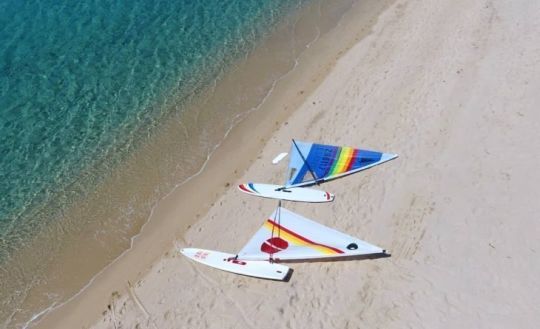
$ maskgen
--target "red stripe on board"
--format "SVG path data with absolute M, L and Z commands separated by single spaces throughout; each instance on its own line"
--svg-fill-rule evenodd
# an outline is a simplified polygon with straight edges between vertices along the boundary
M 239 184 L 239 188 L 244 191 L 248 193 L 252 194 L 253 192 L 247 189 L 244 185 L 245 184 L 241 184 L 240 186 Z
M 359 151 L 358 149 L 354 149 L 353 153 L 352 154 L 346 169 L 346 171 L 352 170 L 351 169 L 354 163 L 354 161 L 358 155 Z
M 327 248 L 334 251 L 335 252 L 340 254 L 344 253 L 344 252 L 336 248 L 335 248 L 318 243 L 317 243 L 306 238 L 282 226 L 276 223 L 270 219 L 268 219 L 268 223 L 269 222 L 273 225 L 279 229 L 284 231 L 305 242 L 309 244 L 315 245 Z

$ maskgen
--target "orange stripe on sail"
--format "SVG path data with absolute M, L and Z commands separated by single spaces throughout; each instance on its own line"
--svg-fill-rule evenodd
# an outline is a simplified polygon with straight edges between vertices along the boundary
M 358 156 L 359 150 L 360 149 L 354 149 L 349 160 L 349 162 L 345 171 L 347 171 L 351 170 Z
M 332 176 L 345 172 L 349 166 L 352 161 L 354 152 L 354 149 L 350 147 L 342 147 L 342 148 L 336 161 L 330 173 L 330 176 Z

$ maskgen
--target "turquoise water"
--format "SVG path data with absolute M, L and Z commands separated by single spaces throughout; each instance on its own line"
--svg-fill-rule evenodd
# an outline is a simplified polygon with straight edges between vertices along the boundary
M 227 61 L 244 53 L 283 10 L 298 1 L 117 1 L 17 1 L 0 2 L 0 182 L 0 260 L 16 245 L 14 240 L 25 239 L 20 235 L 32 219 L 24 216 L 35 207 L 46 202 L 75 180 L 81 171 L 108 156 L 108 161 L 115 160 L 139 138 L 147 136 L 150 128 L 171 109 L 163 105 L 168 94 L 186 98 L 206 84 Z
M 130 1 L 0 0 L 0 263 L 9 259 L 23 244 L 53 220 L 44 209 L 65 204 L 67 189 L 83 197 L 105 174 L 159 128 L 161 122 L 175 112 L 182 111 L 182 106 L 171 106 L 188 100 L 206 87 L 232 61 L 243 56 L 286 14 L 308 0 L 160 1 L 136 0 Z M 3 310 L 0 314 L 0 327 L 12 313 L 5 307 L 18 299 L 12 296 L 0 296 Z M 1 294 L 10 289 L 8 283 L 1 282 Z M 0 272 L 9 272 L 4 267 Z

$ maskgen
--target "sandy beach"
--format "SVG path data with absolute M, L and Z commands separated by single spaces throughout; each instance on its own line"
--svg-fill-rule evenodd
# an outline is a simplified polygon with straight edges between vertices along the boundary
M 540 182 L 539 164 L 540 114 L 535 109 L 540 103 L 540 3 L 531 0 L 507 1 L 436 0 L 431 2 L 398 0 L 384 8 L 357 4 L 334 30 L 310 46 L 297 69 L 279 84 L 264 106 L 277 109 L 252 114 L 234 129 L 209 161 L 203 172 L 163 200 L 131 250 L 99 275 L 82 294 L 36 323 L 39 328 L 392 328 L 536 328 L 540 317 L 540 288 L 535 284 L 540 274 L 540 227 L 538 223 Z M 191 246 L 234 253 L 238 251 L 276 207 L 277 202 L 245 195 L 236 190 L 236 185 L 247 181 L 282 183 L 287 161 L 272 166 L 273 156 L 288 150 L 291 138 L 398 153 L 398 159 L 352 176 L 324 184 L 321 188 L 336 194 L 336 201 L 326 204 L 283 203 L 286 208 L 387 249 L 393 257 L 372 260 L 290 264 L 295 271 L 289 283 L 264 281 L 214 270 L 192 262 L 180 255 L 175 248 Z M 368 8 L 379 17 L 374 20 L 365 15 Z

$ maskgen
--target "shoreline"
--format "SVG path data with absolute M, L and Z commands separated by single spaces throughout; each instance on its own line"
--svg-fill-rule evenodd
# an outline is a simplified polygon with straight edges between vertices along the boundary
M 229 185 L 240 177 L 242 171 L 254 162 L 258 153 L 273 133 L 311 93 L 331 70 L 337 59 L 361 37 L 369 32 L 369 26 L 374 23 L 373 12 L 360 12 L 373 4 L 361 4 L 355 3 L 356 15 L 367 21 L 354 24 L 361 26 L 360 31 L 348 34 L 350 40 L 341 43 L 333 48 L 325 48 L 318 37 L 314 44 L 309 45 L 302 57 L 310 57 L 309 52 L 320 52 L 314 57 L 301 59 L 301 63 L 291 71 L 273 87 L 272 93 L 265 97 L 262 106 L 267 108 L 280 107 L 280 111 L 255 110 L 233 128 L 223 142 L 213 153 L 199 173 L 177 187 L 159 202 L 158 206 L 152 210 L 151 218 L 144 226 L 140 233 L 133 238 L 132 247 L 94 277 L 87 287 L 63 305 L 38 319 L 36 323 L 30 323 L 31 327 L 41 327 L 45 328 L 78 326 L 82 323 L 90 324 L 103 309 L 112 291 L 126 293 L 126 282 L 135 282 L 147 272 L 163 253 L 170 249 L 171 242 L 183 235 L 185 231 L 207 212 L 222 193 L 230 189 Z M 203 190 L 197 187 L 206 183 L 217 188 L 214 190 Z M 244 143 L 241 152 L 237 149 L 238 142 L 247 139 L 251 140 L 249 144 Z M 169 215 L 181 213 L 184 219 L 181 223 Z M 335 34 L 344 26 L 337 26 L 327 34 Z M 374 3 L 376 13 L 381 11 L 384 6 Z M 288 89 L 299 82 L 305 88 Z M 241 160 L 235 159 L 229 154 L 240 154 Z M 256 138 L 252 135 L 254 126 L 258 132 Z M 326 58 L 325 65 L 320 65 L 320 58 Z M 194 203 L 200 205 L 195 209 L 189 209 Z M 85 308 L 84 315 L 80 314 L 80 307 Z M 326 34 L 326 43 L 331 44 L 329 40 Z M 156 226 L 167 226 L 167 230 Z M 353 19 L 348 17 L 349 25 Z M 133 273 L 133 267 L 139 268 Z M 349 12 L 345 16 L 353 16 Z M 160 218 L 159 222 L 153 218 Z

